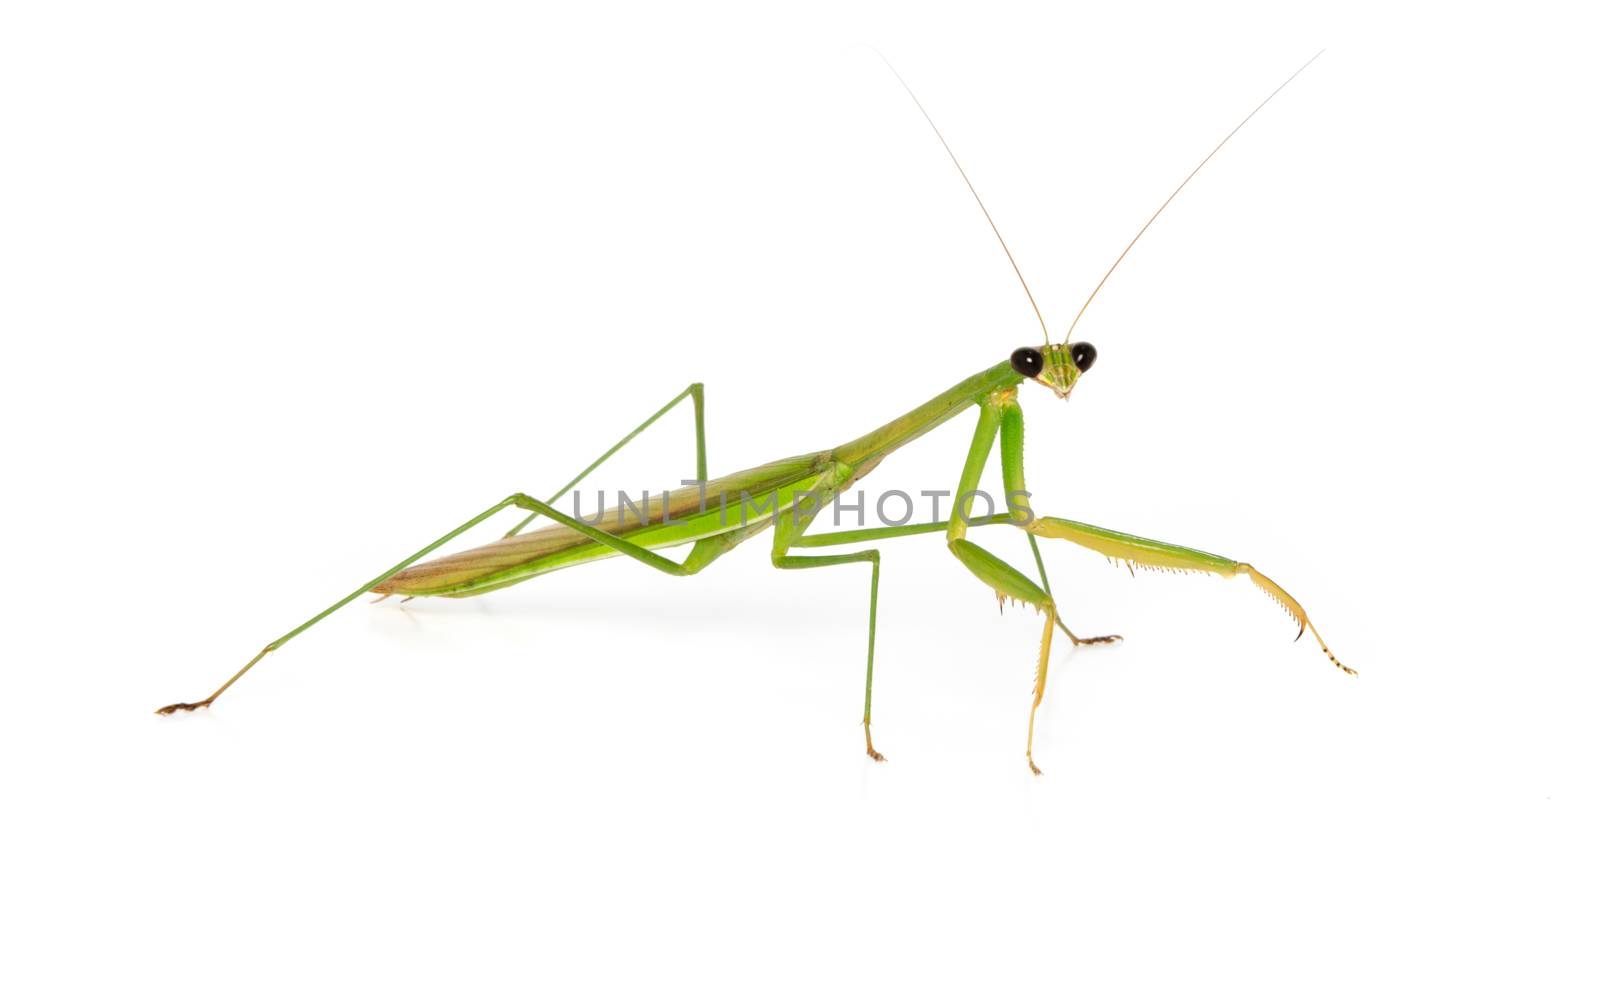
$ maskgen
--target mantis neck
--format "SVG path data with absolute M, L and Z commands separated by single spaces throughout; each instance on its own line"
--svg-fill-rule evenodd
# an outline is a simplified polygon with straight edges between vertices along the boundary
M 1006 360 L 988 369 L 970 377 L 899 417 L 863 436 L 838 447 L 833 453 L 835 459 L 853 468 L 866 464 L 873 464 L 924 434 L 943 424 L 994 391 L 1018 385 L 1023 379 Z

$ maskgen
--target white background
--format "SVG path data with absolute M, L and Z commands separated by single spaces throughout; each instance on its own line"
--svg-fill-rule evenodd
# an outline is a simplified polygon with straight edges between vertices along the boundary
M 1279 6 L 867 6 L 573 11 L 514 4 L 9 5 L 0 29 L 0 257 L 6 475 L 0 993 L 10 1002 L 599 1001 L 1594 1002 L 1598 829 L 1593 494 L 1596 230 L 1593 30 L 1568 5 L 1353 7 L 1296 16 Z M 868 571 L 775 572 L 762 538 L 689 581 L 610 561 L 477 600 L 351 606 L 263 663 L 209 712 L 159 720 L 156 705 L 202 697 L 268 640 L 508 491 L 546 493 L 691 380 L 708 385 L 710 467 L 717 473 L 849 440 L 1039 337 L 1025 300 L 956 173 L 868 43 L 892 57 L 939 121 L 1008 237 L 1057 335 L 1128 236 L 1214 142 L 1313 51 L 1329 52 L 1218 155 L 1129 257 L 1077 329 L 1101 354 L 1068 406 L 1027 388 L 1029 477 L 1037 509 L 1249 559 L 1296 594 L 1360 680 L 1346 679 L 1247 583 L 1127 572 L 1062 542 L 1043 542 L 1068 624 L 1127 637 L 1103 652 L 1057 650 L 1031 776 L 1022 757 L 1037 616 L 1007 612 L 929 536 L 884 544 L 875 727 L 887 764 L 864 758 L 858 725 Z M 642 436 L 595 485 L 664 486 L 692 473 L 687 410 Z M 864 489 L 952 487 L 970 435 L 970 413 L 892 458 Z M 1018 564 L 1029 559 L 1014 531 L 974 536 Z

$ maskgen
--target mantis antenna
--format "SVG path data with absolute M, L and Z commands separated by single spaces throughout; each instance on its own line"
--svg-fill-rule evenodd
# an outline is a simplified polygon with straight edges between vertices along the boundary
M 1090 304 L 1131 249 L 1185 186 L 1221 149 L 1238 132 L 1269 102 L 1327 50 L 1319 50 L 1262 101 L 1229 132 L 1183 180 L 1149 218 L 1118 256 L 1092 291 L 1069 326 L 1064 341 L 1069 342 L 1073 331 Z
M 1049 333 L 1041 311 L 1014 257 L 972 182 L 933 119 L 904 78 L 882 52 L 874 48 L 875 52 L 900 83 L 923 116 L 948 155 L 979 206 L 1008 259 L 1044 332 L 1046 344 L 1049 344 Z

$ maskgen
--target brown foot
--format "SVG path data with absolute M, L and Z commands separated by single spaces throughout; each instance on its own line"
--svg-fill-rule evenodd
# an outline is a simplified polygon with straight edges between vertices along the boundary
M 195 703 L 176 703 L 162 707 L 155 711 L 157 715 L 167 716 L 177 711 L 192 711 L 207 708 L 210 704 L 210 699 Z
M 872 742 L 870 731 L 870 725 L 864 724 L 864 728 L 866 737 L 866 748 L 868 756 L 875 761 L 881 762 L 886 761 L 886 757 L 875 749 Z
M 1098 645 L 1115 643 L 1123 640 L 1122 636 L 1115 634 L 1110 635 L 1082 638 L 1073 637 L 1072 641 L 1076 645 Z
M 1033 774 L 1037 776 L 1042 775 L 1042 771 L 1034 762 L 1030 754 L 1028 757 L 1028 764 Z
M 1058 614 L 1055 619 L 1056 624 L 1069 638 L 1075 646 L 1108 644 L 1122 641 L 1123 637 L 1115 634 L 1091 637 L 1080 637 L 1075 634 L 1067 627 Z

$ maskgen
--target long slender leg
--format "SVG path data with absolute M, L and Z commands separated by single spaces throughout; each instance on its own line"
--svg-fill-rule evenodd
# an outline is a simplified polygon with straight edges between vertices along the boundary
M 1329 660 L 1346 673 L 1354 675 L 1356 671 L 1338 660 L 1331 652 L 1299 603 L 1281 587 L 1249 564 L 1193 549 L 1054 517 L 1041 517 L 1031 522 L 1028 531 L 1043 537 L 1067 540 L 1134 567 L 1173 570 L 1189 570 L 1215 574 L 1228 578 L 1242 573 L 1283 608 L 1298 623 L 1301 635 L 1309 628 Z
M 696 454 L 696 479 L 702 483 L 707 480 L 707 466 L 704 422 L 705 414 L 704 388 L 702 383 L 693 383 L 603 453 L 562 487 L 547 497 L 546 502 L 552 505 L 557 504 L 562 496 L 598 468 L 602 464 L 686 398 L 692 398 L 694 403 Z M 536 518 L 537 514 L 531 513 L 504 535 L 509 538 L 520 532 L 525 526 Z
M 871 733 L 871 712 L 875 640 L 875 629 L 879 580 L 880 554 L 876 548 L 848 554 L 820 556 L 774 555 L 773 562 L 774 567 L 791 570 L 820 568 L 851 563 L 870 563 L 872 568 L 870 584 L 867 659 L 863 721 L 867 754 L 874 760 L 883 761 L 886 757 L 874 748 Z
M 819 556 L 793 556 L 788 554 L 790 549 L 796 547 L 818 547 L 807 541 L 804 532 L 820 510 L 820 506 L 809 515 L 786 521 L 780 517 L 774 539 L 771 561 L 776 568 L 793 570 L 821 568 L 852 563 L 870 563 L 872 568 L 870 583 L 866 678 L 863 719 L 867 755 L 875 761 L 884 761 L 886 757 L 874 748 L 871 733 L 871 713 L 875 644 L 875 634 L 880 563 L 880 553 L 875 548 L 846 554 Z
M 749 535 L 736 532 L 697 541 L 682 563 L 675 562 L 608 532 L 590 526 L 524 494 L 518 493 L 506 498 L 373 578 L 324 610 L 284 635 L 267 644 L 262 650 L 207 698 L 193 703 L 175 703 L 156 710 L 158 714 L 167 715 L 180 710 L 205 709 L 264 657 L 380 583 L 457 537 L 503 510 L 514 506 L 546 516 L 626 555 L 671 575 L 686 576 L 696 573 Z
M 181 710 L 205 709 L 264 657 L 386 579 L 501 511 L 516 504 L 517 497 L 513 496 L 503 500 L 417 551 L 356 589 L 321 612 L 284 635 L 268 643 L 242 668 L 229 678 L 209 696 L 201 701 L 176 703 L 162 707 L 155 711 L 162 716 Z

